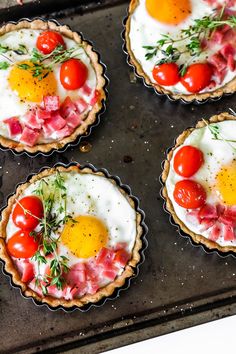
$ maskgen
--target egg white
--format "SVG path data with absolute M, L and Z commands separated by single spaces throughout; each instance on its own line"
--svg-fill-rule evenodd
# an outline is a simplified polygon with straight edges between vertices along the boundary
M 10 137 L 6 125 L 1 121 L 14 116 L 20 117 L 20 120 L 24 121 L 24 116 L 31 107 L 35 106 L 35 103 L 24 101 L 20 99 L 16 91 L 13 91 L 10 86 L 8 80 L 11 68 L 11 66 L 6 70 L 0 70 L 0 85 L 1 89 L 0 102 L 0 134 L 6 137 Z M 36 46 L 36 42 L 37 38 L 42 31 L 27 29 L 22 29 L 7 33 L 0 37 L 0 44 L 6 46 L 17 49 L 21 43 L 29 50 L 29 54 L 25 55 L 18 55 L 12 51 L 10 55 L 6 53 L 13 62 L 17 62 L 30 59 L 32 51 Z M 96 75 L 89 58 L 83 48 L 80 48 L 77 56 L 74 57 L 81 59 L 88 69 L 88 78 L 86 82 L 92 90 L 90 95 L 84 93 L 83 89 L 73 90 L 67 90 L 60 84 L 60 64 L 56 64 L 53 68 L 53 72 L 57 82 L 57 94 L 60 98 L 61 103 L 67 96 L 70 96 L 72 100 L 81 97 L 88 103 L 90 100 L 96 87 Z M 78 46 L 74 41 L 63 36 L 67 49 Z M 0 58 L 0 61 L 5 61 L 5 58 Z M 15 140 L 19 139 L 15 136 Z
M 180 38 L 180 31 L 187 28 L 194 23 L 194 19 L 199 19 L 212 14 L 213 8 L 205 0 L 191 0 L 192 8 L 192 12 L 184 21 L 177 25 L 165 25 L 159 22 L 149 15 L 146 9 L 145 0 L 139 0 L 139 3 L 135 10 L 131 16 L 129 37 L 131 49 L 135 57 L 140 64 L 144 72 L 149 78 L 152 83 L 156 83 L 152 75 L 152 71 L 157 61 L 162 58 L 161 52 L 160 54 L 146 61 L 145 55 L 147 52 L 142 46 L 154 46 L 158 40 L 162 39 L 162 35 L 165 34 L 169 35 L 173 38 Z M 188 95 L 189 93 L 181 83 L 178 83 L 173 86 L 166 86 L 167 89 L 176 94 L 184 94 Z M 213 54 L 213 50 L 210 49 L 205 51 L 192 62 L 205 62 L 208 57 Z M 223 82 L 216 87 L 221 87 L 232 80 L 235 76 L 235 73 L 228 70 Z M 192 58 L 187 53 L 182 55 L 178 62 L 179 65 L 184 64 Z M 208 89 L 207 87 L 207 91 L 213 91 L 215 88 Z M 181 46 L 177 47 L 181 50 Z M 201 91 L 206 91 L 206 89 Z
M 195 225 L 191 223 L 187 217 L 187 210 L 179 206 L 175 201 L 173 195 L 175 184 L 179 181 L 185 179 L 176 173 L 173 167 L 174 156 L 182 146 L 189 145 L 199 148 L 204 153 L 204 163 L 197 172 L 191 179 L 203 185 L 207 191 L 207 198 L 206 203 L 215 204 L 220 202 L 216 192 L 214 192 L 214 188 L 210 192 L 208 188 L 215 186 L 215 179 L 217 174 L 223 166 L 228 165 L 236 158 L 235 151 L 226 143 L 222 141 L 212 139 L 212 135 L 210 131 L 207 127 L 202 127 L 204 128 L 195 129 L 185 140 L 183 145 L 176 149 L 170 162 L 170 167 L 168 176 L 166 182 L 166 187 L 168 195 L 171 201 L 177 216 L 188 228 L 190 230 L 207 238 L 209 235 L 209 231 L 202 231 L 199 224 Z M 221 135 L 226 139 L 235 140 L 236 121 L 227 120 L 216 124 L 219 126 Z M 236 245 L 236 240 L 232 241 L 225 241 L 223 237 L 221 237 L 216 241 L 220 246 Z

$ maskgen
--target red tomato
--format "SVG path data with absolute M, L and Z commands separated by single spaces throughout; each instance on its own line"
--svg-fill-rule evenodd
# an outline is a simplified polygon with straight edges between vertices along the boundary
M 78 89 L 82 87 L 86 81 L 88 76 L 88 70 L 86 65 L 81 61 L 77 59 L 73 58 L 65 62 L 61 65 L 60 74 L 60 80 L 63 87 L 68 90 L 74 90 Z
M 43 216 L 43 205 L 41 201 L 38 197 L 34 196 L 26 196 L 21 199 L 16 205 L 13 211 L 12 218 L 15 225 L 24 230 L 32 230 L 38 225 L 39 221 Z M 25 212 L 28 211 L 29 213 Z
M 174 168 L 175 172 L 181 176 L 186 177 L 190 177 L 194 175 L 199 169 L 203 163 L 204 159 L 202 151 L 195 147 L 191 146 L 183 146 L 183 147 L 179 149 L 175 155 L 174 160 Z
M 176 183 L 174 191 L 174 198 L 177 204 L 178 204 L 182 207 L 188 209 L 195 209 L 200 207 L 204 205 L 206 201 L 206 194 L 205 190 L 202 185 L 194 181 L 190 180 L 183 180 Z
M 41 33 L 37 39 L 36 45 L 37 49 L 43 53 L 44 54 L 50 54 L 56 47 L 61 45 L 62 46 L 65 48 L 65 43 L 63 38 L 60 33 L 52 31 L 45 31 Z
M 11 256 L 18 258 L 29 258 L 33 256 L 36 252 L 38 249 L 38 243 L 35 241 L 33 236 L 30 236 L 30 231 L 28 230 L 19 230 L 8 240 L 7 245 L 8 252 L 9 252 Z
M 156 65 L 153 69 L 152 74 L 154 79 L 158 84 L 166 86 L 170 86 L 174 85 L 178 83 L 180 79 L 179 73 L 179 69 L 177 64 L 175 63 L 163 63 L 165 64 Z
M 204 89 L 205 88 L 210 84 L 213 73 L 212 66 L 206 63 L 197 63 L 189 66 L 184 76 L 180 80 L 182 84 L 189 92 L 193 93 L 197 93 Z

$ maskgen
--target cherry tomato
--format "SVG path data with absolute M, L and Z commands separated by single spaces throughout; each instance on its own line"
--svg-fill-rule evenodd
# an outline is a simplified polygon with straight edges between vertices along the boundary
M 12 216 L 12 217 L 14 224 L 23 230 L 33 230 L 38 224 L 43 215 L 43 205 L 41 201 L 38 197 L 34 196 L 26 196 L 21 199 L 16 205 L 13 211 Z M 28 211 L 29 213 L 25 212 Z
M 37 49 L 43 53 L 44 54 L 49 54 L 58 46 L 63 46 L 65 49 L 65 43 L 63 38 L 60 33 L 53 31 L 45 31 L 41 33 L 37 39 L 36 45 Z
M 33 236 L 30 236 L 30 231 L 28 230 L 19 230 L 8 240 L 7 245 L 8 252 L 9 252 L 11 256 L 18 258 L 29 258 L 33 256 L 36 252 L 38 249 L 38 244 L 35 240 Z
M 197 63 L 189 66 L 184 76 L 180 80 L 182 84 L 189 92 L 193 93 L 197 93 L 204 89 L 205 88 L 210 84 L 213 73 L 212 66 L 206 63 Z
M 73 58 L 65 62 L 61 65 L 60 74 L 60 80 L 63 87 L 68 90 L 74 90 L 78 89 L 82 87 L 86 81 L 88 76 L 88 70 L 86 65 L 81 61 L 77 59 Z
M 179 69 L 177 64 L 175 63 L 163 63 L 165 64 L 156 65 L 153 69 L 152 74 L 154 79 L 158 84 L 166 86 L 170 86 L 174 85 L 178 83 L 180 79 L 179 73 Z
M 204 159 L 202 151 L 197 148 L 192 146 L 186 145 L 179 149 L 175 155 L 174 160 L 174 168 L 175 172 L 181 176 L 186 177 L 190 177 L 194 175 L 199 169 L 203 163 Z
M 205 190 L 202 185 L 194 181 L 190 180 L 183 180 L 176 183 L 174 191 L 174 198 L 177 204 L 184 208 L 189 209 L 195 209 L 200 207 L 204 205 L 206 201 L 206 194 Z

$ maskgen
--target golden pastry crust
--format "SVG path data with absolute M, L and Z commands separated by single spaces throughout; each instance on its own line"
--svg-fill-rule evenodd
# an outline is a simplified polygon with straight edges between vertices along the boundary
M 98 54 L 93 49 L 91 45 L 80 36 L 77 32 L 73 32 L 67 25 L 59 25 L 52 21 L 45 21 L 38 19 L 32 21 L 24 20 L 14 23 L 8 23 L 0 28 L 0 36 L 15 30 L 25 29 L 42 30 L 48 30 L 48 29 L 60 32 L 64 36 L 75 41 L 75 43 L 82 44 L 83 48 L 90 59 L 91 63 L 96 74 L 97 82 L 96 89 L 100 92 L 100 96 L 98 100 L 83 120 L 82 124 L 75 129 L 71 135 L 64 138 L 59 141 L 49 142 L 51 143 L 39 144 L 31 147 L 21 143 L 4 137 L 0 135 L 0 143 L 3 147 L 12 149 L 17 152 L 21 152 L 25 151 L 33 154 L 38 152 L 47 153 L 55 149 L 61 149 L 67 144 L 75 141 L 80 136 L 86 133 L 90 126 L 96 121 L 97 115 L 103 108 L 103 102 L 106 98 L 105 85 L 106 87 L 106 80 L 104 74 L 104 68 L 100 63 Z
M 210 98 L 215 99 L 219 98 L 225 94 L 233 94 L 236 90 L 236 77 L 225 85 L 213 91 L 209 92 L 200 93 L 192 94 L 186 95 L 188 94 L 178 94 L 174 93 L 167 89 L 157 84 L 152 82 L 148 76 L 143 70 L 141 65 L 135 56 L 131 48 L 130 37 L 129 38 L 131 22 L 131 17 L 133 13 L 139 4 L 139 0 L 131 0 L 129 7 L 129 11 L 128 16 L 125 27 L 125 36 L 126 48 L 129 55 L 129 59 L 130 63 L 134 66 L 137 74 L 143 78 L 146 84 L 153 87 L 158 93 L 167 95 L 171 98 L 175 100 L 183 99 L 185 102 L 200 101 L 204 101 Z
M 31 184 L 44 177 L 54 174 L 56 170 L 69 173 L 72 172 L 84 174 L 93 174 L 102 176 L 108 178 L 103 172 L 95 172 L 89 168 L 80 169 L 79 164 L 78 166 L 62 167 L 56 167 L 44 170 L 38 174 L 33 176 L 29 181 L 18 186 L 14 195 L 8 199 L 8 203 L 2 214 L 2 219 L 0 223 L 0 257 L 5 263 L 5 269 L 7 273 L 11 274 L 13 283 L 20 287 L 23 294 L 27 297 L 32 297 L 39 302 L 48 304 L 52 307 L 62 306 L 66 308 L 69 308 L 74 306 L 81 307 L 89 303 L 95 303 L 102 299 L 111 295 L 115 290 L 115 289 L 123 286 L 127 278 L 129 278 L 134 274 L 134 270 L 140 260 L 140 256 L 139 252 L 142 247 L 142 236 L 144 231 L 141 224 L 142 220 L 142 216 L 136 209 L 136 238 L 131 257 L 124 269 L 121 275 L 117 276 L 114 281 L 100 289 L 93 295 L 86 294 L 80 298 L 71 300 L 59 299 L 49 296 L 40 297 L 38 294 L 28 287 L 26 283 L 22 282 L 20 275 L 11 258 L 7 252 L 5 240 L 6 238 L 6 229 L 8 222 L 10 216 L 15 203 L 15 200 L 19 198 L 25 189 Z M 132 208 L 135 209 L 135 204 L 133 200 L 123 189 L 119 187 L 114 179 L 110 178 L 108 179 L 115 185 L 128 201 Z
M 165 183 L 167 179 L 169 172 L 170 166 L 170 162 L 173 156 L 175 149 L 182 145 L 185 141 L 187 137 L 191 134 L 193 130 L 207 126 L 206 125 L 206 121 L 200 120 L 197 124 L 195 128 L 190 128 L 184 131 L 176 140 L 176 144 L 171 150 L 168 154 L 164 164 L 163 172 L 161 177 L 164 184 L 162 191 L 162 195 L 166 201 L 166 208 L 170 213 L 174 220 L 176 224 L 178 224 L 183 231 L 189 235 L 190 235 L 194 242 L 198 244 L 203 244 L 209 249 L 216 249 L 222 252 L 227 252 L 231 251 L 236 252 L 236 246 L 221 246 L 215 242 L 208 239 L 201 235 L 197 234 L 193 232 L 180 220 L 176 214 L 172 203 L 170 198 L 169 198 L 167 189 Z M 227 120 L 236 120 L 236 117 L 225 112 L 218 115 L 215 115 L 210 118 L 208 124 L 221 122 Z

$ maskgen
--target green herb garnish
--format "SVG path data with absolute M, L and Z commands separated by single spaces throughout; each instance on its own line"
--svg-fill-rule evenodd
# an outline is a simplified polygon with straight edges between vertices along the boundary
M 208 40 L 211 36 L 216 28 L 226 25 L 232 28 L 236 28 L 236 16 L 231 16 L 227 19 L 223 19 L 225 8 L 224 6 L 219 14 L 214 13 L 213 15 L 205 16 L 201 19 L 195 19 L 193 24 L 186 29 L 181 29 L 181 37 L 176 39 L 167 34 L 163 35 L 161 39 L 156 42 L 156 45 L 152 46 L 142 46 L 147 51 L 145 55 L 146 60 L 150 60 L 151 58 L 155 57 L 160 53 L 162 54 L 162 58 L 156 62 L 157 65 L 160 64 L 172 62 L 176 62 L 183 54 L 189 54 L 191 58 L 188 62 L 183 65 L 180 69 L 180 74 L 184 75 L 187 67 L 191 61 L 192 61 L 201 54 L 204 50 L 202 43 L 204 39 Z M 177 44 L 180 44 L 182 49 L 181 50 L 176 47 Z

